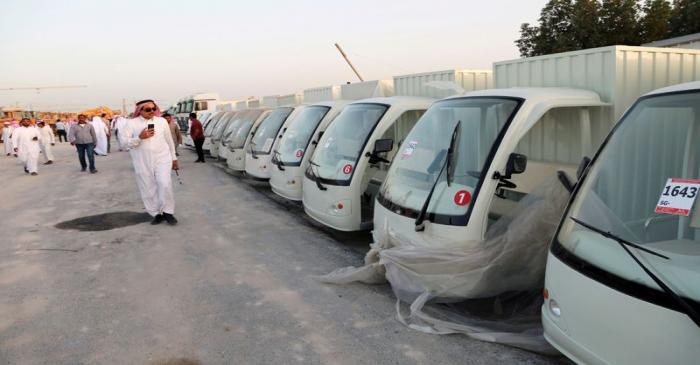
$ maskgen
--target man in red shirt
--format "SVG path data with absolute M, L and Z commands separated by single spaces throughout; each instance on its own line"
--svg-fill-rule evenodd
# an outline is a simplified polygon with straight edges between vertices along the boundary
M 198 158 L 195 162 L 205 163 L 203 148 L 202 147 L 205 140 L 204 132 L 202 126 L 201 122 L 196 119 L 196 113 L 190 113 L 189 117 L 191 125 L 190 128 L 190 134 L 195 146 Z

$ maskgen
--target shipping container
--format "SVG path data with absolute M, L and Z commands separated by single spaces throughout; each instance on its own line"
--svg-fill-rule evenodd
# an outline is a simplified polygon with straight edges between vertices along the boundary
M 292 94 L 282 95 L 278 97 L 277 102 L 277 106 L 296 106 L 300 105 L 305 102 L 304 101 L 304 94 L 302 93 L 294 93 Z
M 394 88 L 392 80 L 374 80 L 362 82 L 341 85 L 341 99 L 346 100 L 357 100 L 372 97 L 388 97 L 394 95 Z
M 393 79 L 395 95 L 412 96 L 428 96 L 439 99 L 470 91 L 488 89 L 493 87 L 492 70 L 446 70 L 444 71 L 439 71 L 407 75 L 395 76 Z
M 313 103 L 337 100 L 341 99 L 341 93 L 339 85 L 332 85 L 330 86 L 305 89 L 303 93 L 304 98 L 304 102 L 309 104 Z

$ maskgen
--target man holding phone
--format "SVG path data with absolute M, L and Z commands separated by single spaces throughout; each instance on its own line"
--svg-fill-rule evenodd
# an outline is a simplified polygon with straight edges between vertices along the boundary
M 175 205 L 171 175 L 171 170 L 178 170 L 178 163 L 170 128 L 167 121 L 160 116 L 160 111 L 153 100 L 144 100 L 136 103 L 136 109 L 129 120 L 124 124 L 123 133 L 120 129 L 119 138 L 122 145 L 128 147 L 134 168 L 138 187 L 146 210 L 153 218 L 151 224 L 158 224 L 165 220 L 168 224 L 173 225 L 178 223 L 173 214 Z

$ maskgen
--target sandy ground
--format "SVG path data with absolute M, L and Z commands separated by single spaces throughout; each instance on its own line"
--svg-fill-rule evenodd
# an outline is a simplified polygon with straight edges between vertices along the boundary
M 65 143 L 55 147 L 56 164 L 48 166 L 40 165 L 39 176 L 25 175 L 15 158 L 0 156 L 1 201 L 0 206 L 0 364 L 450 364 L 543 364 L 563 362 L 561 358 L 549 358 L 504 346 L 476 341 L 460 335 L 442 336 L 427 335 L 406 328 L 394 319 L 394 297 L 389 287 L 360 285 L 334 286 L 319 283 L 312 277 L 337 268 L 360 263 L 368 241 L 367 235 L 339 239 L 311 225 L 296 208 L 275 203 L 261 188 L 229 175 L 212 163 L 194 164 L 194 153 L 181 149 L 182 186 L 174 179 L 179 223 L 176 227 L 143 223 L 97 232 L 55 228 L 57 223 L 98 214 L 121 212 L 143 213 L 127 152 L 97 158 L 98 174 L 81 173 L 74 149 Z

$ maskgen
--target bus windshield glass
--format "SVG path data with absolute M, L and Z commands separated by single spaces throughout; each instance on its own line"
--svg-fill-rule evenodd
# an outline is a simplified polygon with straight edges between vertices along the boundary
M 304 108 L 290 123 L 290 125 L 280 141 L 278 150 L 279 154 L 278 158 L 283 164 L 291 166 L 299 166 L 312 137 L 321 120 L 322 120 L 331 108 L 326 106 L 310 106 Z
M 281 107 L 273 110 L 265 120 L 261 122 L 254 135 L 251 142 L 252 144 L 251 149 L 257 154 L 269 154 L 280 129 L 294 108 L 288 107 Z
M 557 237 L 557 243 L 570 255 L 607 273 L 607 277 L 613 277 L 633 285 L 642 285 L 653 292 L 662 290 L 633 260 L 616 241 L 594 231 L 601 230 L 667 257 L 666 259 L 635 248 L 630 249 L 652 272 L 681 297 L 700 303 L 700 205 L 697 200 L 700 193 L 700 91 L 655 95 L 641 99 L 619 123 L 595 159 L 573 201 Z M 589 229 L 575 222 L 575 219 L 597 229 Z
M 328 183 L 350 181 L 354 172 L 354 168 L 367 141 L 379 121 L 388 109 L 388 105 L 364 103 L 347 105 L 325 132 L 320 141 L 314 153 L 314 162 L 316 175 L 322 179 L 328 180 Z
M 450 217 L 462 217 L 466 215 L 486 162 L 494 143 L 504 127 L 518 109 L 519 101 L 514 99 L 473 97 L 452 99 L 438 102 L 431 106 L 418 122 L 400 146 L 380 191 L 379 201 L 383 204 L 399 208 L 412 218 L 416 218 L 428 198 L 430 191 L 435 187 L 426 211 L 428 217 L 436 215 L 447 216 L 441 222 L 457 222 L 461 220 Z M 451 144 L 453 148 L 450 164 L 450 183 L 447 182 L 447 167 L 448 150 Z

